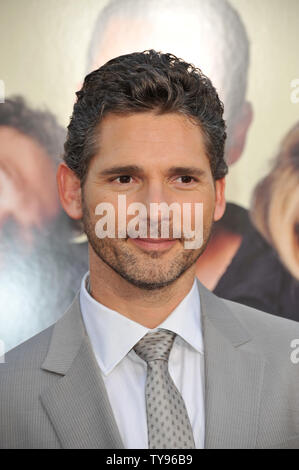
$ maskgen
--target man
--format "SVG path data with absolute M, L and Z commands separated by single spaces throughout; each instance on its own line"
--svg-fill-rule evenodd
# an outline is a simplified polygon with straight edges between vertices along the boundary
M 196 280 L 196 265 L 208 242 L 213 222 L 222 217 L 225 207 L 224 191 L 227 168 L 224 158 L 225 128 L 222 105 L 209 79 L 193 66 L 172 55 L 151 50 L 116 57 L 87 76 L 77 96 L 65 146 L 64 162 L 59 167 L 57 177 L 61 203 L 71 218 L 83 221 L 89 244 L 89 269 L 71 306 L 56 324 L 8 353 L 0 369 L 1 397 L 0 443 L 2 448 L 241 448 L 299 447 L 299 401 L 297 392 L 299 372 L 291 342 L 299 336 L 299 324 L 217 297 Z M 197 204 L 201 204 L 203 217 L 202 244 L 193 248 L 185 247 L 191 231 L 177 235 L 178 220 L 171 216 L 170 235 L 162 236 L 163 211 L 159 205 L 158 236 L 134 236 L 132 220 L 138 206 L 151 210 L 154 203 L 191 208 L 190 219 L 194 228 L 197 223 Z M 111 221 L 107 215 L 111 207 L 115 209 L 116 228 L 110 227 Z M 119 195 L 126 198 L 126 210 L 118 211 Z M 114 236 L 101 237 L 108 226 L 116 231 Z M 118 232 L 125 213 L 126 233 Z M 147 210 L 146 227 L 151 229 L 153 221 Z M 100 223 L 105 216 L 105 223 L 100 231 Z
M 60 126 L 52 113 L 30 108 L 22 96 L 9 97 L 0 106 L 0 288 L 0 340 L 4 342 L 7 351 L 49 326 L 63 314 L 80 285 L 80 280 L 87 268 L 87 250 L 84 245 L 71 243 L 77 232 L 75 221 L 69 218 L 60 205 L 56 182 L 56 171 L 62 153 L 66 134 L 65 130 Z M 61 290 L 61 282 L 64 282 L 64 291 Z
M 171 50 L 177 57 L 183 57 L 200 68 L 213 82 L 224 104 L 228 135 L 225 152 L 225 160 L 230 167 L 239 160 L 242 154 L 253 117 L 252 105 L 246 98 L 250 51 L 250 45 L 246 29 L 240 16 L 227 0 L 122 0 L 110 0 L 98 14 L 90 40 L 87 57 L 87 72 L 94 70 L 111 58 L 123 54 L 153 48 L 160 50 Z M 200 281 L 217 295 L 280 316 L 298 321 L 299 286 L 294 288 L 294 280 L 291 275 L 284 267 L 275 251 L 250 222 L 248 211 L 239 205 L 229 201 L 226 206 L 224 217 L 215 223 L 208 246 L 197 265 L 197 275 Z M 230 175 L 229 191 L 233 188 L 234 194 L 242 195 L 243 187 L 238 172 Z

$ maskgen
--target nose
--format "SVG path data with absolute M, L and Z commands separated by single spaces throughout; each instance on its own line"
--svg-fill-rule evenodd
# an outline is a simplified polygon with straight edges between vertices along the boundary
M 169 205 L 174 201 L 174 195 L 169 189 L 166 183 L 157 178 L 158 179 L 153 179 L 149 181 L 144 189 L 142 196 L 142 202 L 145 206 L 149 214 L 151 203 L 156 205 L 161 203 L 165 203 Z M 160 209 L 159 212 L 160 214 Z
M 173 212 L 169 210 L 173 202 L 178 202 L 174 199 L 174 195 L 171 191 L 166 183 L 158 179 L 151 179 L 144 189 L 141 202 L 145 205 L 147 213 L 148 228 L 151 234 L 157 233 L 153 236 L 163 236 L 167 237 L 172 235 Z M 169 227 L 169 229 L 165 228 L 166 232 L 162 230 L 162 225 L 166 223 L 165 227 Z M 172 210 L 177 208 L 172 208 Z

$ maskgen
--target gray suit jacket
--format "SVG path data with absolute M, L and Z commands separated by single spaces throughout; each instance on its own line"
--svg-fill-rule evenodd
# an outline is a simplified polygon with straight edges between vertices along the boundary
M 205 399 L 206 423 L 205 448 L 299 448 L 299 364 L 293 364 L 290 358 L 292 340 L 299 337 L 299 323 L 273 316 L 239 304 L 219 298 L 198 282 L 201 301 L 205 354 Z M 78 293 L 69 309 L 55 324 L 7 353 L 4 364 L 0 364 L 0 448 L 95 448 L 120 449 L 124 447 L 98 366 L 82 320 Z

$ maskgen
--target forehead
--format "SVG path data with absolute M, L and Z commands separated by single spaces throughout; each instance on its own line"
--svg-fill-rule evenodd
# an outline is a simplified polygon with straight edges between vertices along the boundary
M 169 165 L 179 164 L 182 165 L 189 159 L 189 163 L 200 163 L 200 159 L 207 160 L 203 135 L 199 125 L 194 124 L 186 117 L 177 113 L 172 113 L 161 115 L 157 115 L 151 112 L 138 113 L 122 116 L 111 114 L 107 115 L 102 121 L 98 129 L 99 147 L 98 153 L 99 159 L 99 164 L 104 165 L 114 163 L 116 161 L 129 164 L 139 162 L 143 163 L 144 165 L 155 164 L 155 166 L 164 164 Z
M 8 153 L 12 154 L 16 153 L 19 159 L 20 149 L 21 149 L 22 154 L 26 153 L 33 154 L 38 154 L 45 153 L 39 143 L 35 141 L 32 137 L 26 135 L 20 131 L 12 127 L 8 126 L 0 126 L 0 139 L 1 141 L 0 154 Z
M 186 136 L 195 138 L 198 142 L 201 141 L 201 131 L 199 125 L 194 124 L 189 118 L 181 113 L 175 112 L 158 114 L 154 111 L 148 112 L 138 112 L 121 115 L 112 113 L 107 114 L 101 122 L 100 126 L 101 136 L 107 136 L 110 134 L 117 133 L 126 139 L 137 141 L 146 137 L 154 140 L 166 140 L 171 134 L 172 140 L 180 142 Z M 165 131 L 167 131 L 167 135 L 163 137 Z

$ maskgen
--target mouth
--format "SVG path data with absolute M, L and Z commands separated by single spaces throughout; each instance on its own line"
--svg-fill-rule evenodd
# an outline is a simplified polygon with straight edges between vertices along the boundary
M 128 240 L 132 242 L 133 244 L 146 251 L 166 251 L 168 250 L 178 242 L 178 239 L 164 238 L 129 238 Z

